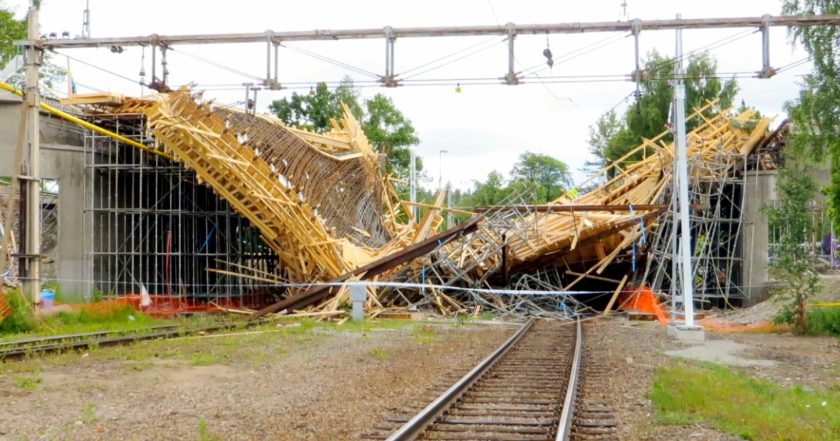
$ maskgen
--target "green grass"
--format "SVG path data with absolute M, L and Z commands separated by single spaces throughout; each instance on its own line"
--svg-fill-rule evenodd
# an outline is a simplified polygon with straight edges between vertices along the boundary
M 220 437 L 210 431 L 209 426 L 207 422 L 204 418 L 200 418 L 198 422 L 197 429 L 198 427 L 198 441 L 221 441 Z
M 705 422 L 718 429 L 749 440 L 826 441 L 840 439 L 840 392 L 834 389 L 807 391 L 800 388 L 785 388 L 769 382 L 755 379 L 726 367 L 710 364 L 695 364 L 684 362 L 675 362 L 668 366 L 657 368 L 653 388 L 649 395 L 657 410 L 658 423 L 670 425 L 689 425 L 700 422 Z
M 391 330 L 400 329 L 411 326 L 413 322 L 409 320 L 389 319 L 364 319 L 366 320 L 353 321 L 349 321 L 339 326 L 329 322 L 319 322 L 319 325 L 322 327 L 351 332 L 370 332 L 378 330 Z
M 827 335 L 840 337 L 840 307 L 816 307 L 808 310 L 806 322 L 806 332 L 810 334 L 819 335 Z
M 368 354 L 372 357 L 378 361 L 385 361 L 387 360 L 389 355 L 386 349 L 382 348 L 375 348 L 368 351 Z
M 427 325 L 419 325 L 414 327 L 412 333 L 414 337 L 416 343 L 420 345 L 429 345 L 433 343 L 438 339 L 438 335 L 437 330 L 433 326 Z
M 208 352 L 196 352 L 191 355 L 190 360 L 190 364 L 193 366 L 206 366 L 218 364 L 221 362 L 221 358 L 216 353 Z
M 25 390 L 32 391 L 36 390 L 43 380 L 40 375 L 16 375 L 12 377 L 16 385 L 21 388 Z
M 98 420 L 95 415 L 96 405 L 93 403 L 87 403 L 80 413 L 80 421 L 86 425 L 96 424 Z

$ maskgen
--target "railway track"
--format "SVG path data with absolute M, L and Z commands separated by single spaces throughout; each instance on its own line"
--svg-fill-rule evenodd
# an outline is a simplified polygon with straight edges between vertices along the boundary
M 524 325 L 500 347 L 415 415 L 389 418 L 376 434 L 369 434 L 367 438 L 384 439 L 388 441 L 423 440 L 501 440 L 510 441 L 561 440 L 568 439 L 574 420 L 574 407 L 582 348 L 581 322 L 539 321 L 531 320 Z
M 186 328 L 176 325 L 168 325 L 130 330 L 108 331 L 27 338 L 23 339 L 0 342 L 0 360 L 15 359 L 38 354 L 89 348 L 132 343 L 137 341 L 178 337 L 188 335 L 226 331 L 243 327 L 241 323 L 202 326 L 194 328 Z

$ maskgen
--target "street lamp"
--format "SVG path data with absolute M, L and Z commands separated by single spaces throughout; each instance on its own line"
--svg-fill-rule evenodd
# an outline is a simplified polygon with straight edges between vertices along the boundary
M 439 184 L 438 188 L 440 191 L 443 187 L 442 186 L 442 156 L 444 153 L 448 153 L 448 151 L 446 150 L 439 150 Z

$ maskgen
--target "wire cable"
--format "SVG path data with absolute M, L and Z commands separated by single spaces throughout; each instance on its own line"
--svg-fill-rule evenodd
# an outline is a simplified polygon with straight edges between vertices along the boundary
M 126 76 L 107 69 L 97 65 L 80 59 L 66 54 L 65 53 L 56 51 L 55 53 L 66 57 L 74 61 L 112 75 L 130 82 L 136 86 L 139 82 L 139 81 Z
M 172 53 L 181 54 L 187 57 L 221 69 L 253 80 L 262 81 L 263 78 L 231 67 L 225 64 L 211 60 L 195 54 L 185 51 L 181 48 L 173 48 L 168 48 L 174 52 Z
M 301 54 L 306 55 L 311 57 L 357 73 L 375 78 L 381 78 L 382 76 L 366 70 L 340 61 L 305 49 L 284 43 L 285 44 L 280 44 L 280 46 Z
M 426 69 L 404 78 L 406 80 L 414 78 L 421 75 L 441 68 L 463 60 L 479 53 L 487 50 L 496 46 L 504 41 L 504 39 L 498 39 L 498 37 L 493 37 L 493 44 L 482 47 L 455 59 L 449 61 L 445 63 Z
M 622 34 L 614 35 L 585 46 L 572 50 L 563 54 L 552 57 L 553 64 L 561 64 L 591 53 L 594 51 L 608 46 L 624 39 L 628 35 Z M 519 72 L 523 74 L 528 74 L 536 72 L 541 72 L 550 68 L 545 61 L 523 70 Z
M 464 48 L 454 52 L 406 70 L 400 73 L 402 77 L 412 72 L 426 67 L 447 59 L 461 54 L 462 53 L 483 45 L 489 42 L 493 42 L 496 43 L 500 41 L 499 37 L 495 36 Z M 413 77 L 435 69 L 429 69 L 415 75 L 410 76 Z M 438 68 L 447 65 L 445 64 L 438 67 Z M 455 61 L 463 59 L 462 57 Z

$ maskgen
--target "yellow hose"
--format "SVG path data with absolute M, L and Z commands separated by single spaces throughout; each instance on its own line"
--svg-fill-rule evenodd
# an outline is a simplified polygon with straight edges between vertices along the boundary
M 44 110 L 53 115 L 74 123 L 95 132 L 109 137 L 121 142 L 143 150 L 155 155 L 168 159 L 174 160 L 173 156 L 157 150 L 150 148 L 145 145 L 88 122 L 41 102 L 39 105 Z M 0 89 L 5 90 L 20 96 L 24 96 L 22 92 L 13 86 L 0 82 Z

